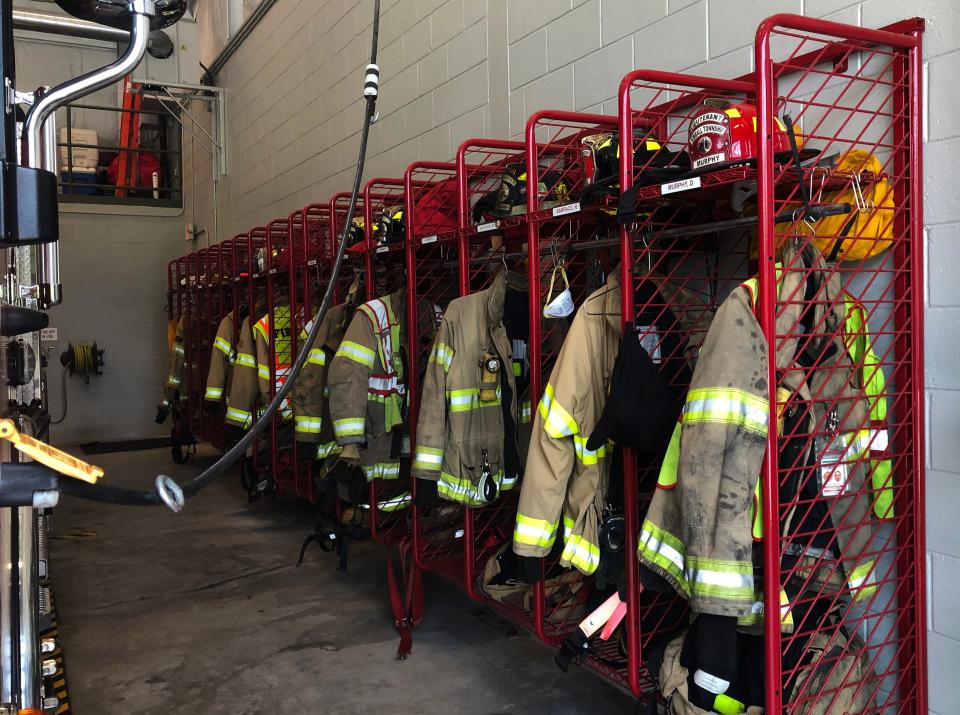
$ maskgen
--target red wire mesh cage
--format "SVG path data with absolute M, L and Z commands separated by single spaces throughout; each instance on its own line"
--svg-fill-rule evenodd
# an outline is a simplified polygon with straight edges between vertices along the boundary
M 765 584 L 768 712 L 852 709 L 881 712 L 926 712 L 924 581 L 922 303 L 922 224 L 920 90 L 922 20 L 907 21 L 878 31 L 792 16 L 775 16 L 762 23 L 757 34 L 758 177 L 760 321 L 768 338 L 770 363 L 794 344 L 838 344 L 842 359 L 817 358 L 804 376 L 810 394 L 796 390 L 770 407 L 771 420 L 781 413 L 804 412 L 811 416 L 793 431 L 770 431 L 763 477 L 764 533 L 785 532 L 783 539 L 764 541 L 765 573 L 779 572 L 778 583 Z M 820 162 L 804 165 L 801 177 L 780 162 L 773 139 L 775 114 L 789 116 L 798 127 L 805 147 L 816 148 Z M 830 673 L 820 688 L 805 687 L 805 664 L 795 658 L 813 640 L 828 653 L 817 664 Z M 806 206 L 850 204 L 850 213 L 818 220 L 783 220 L 783 215 Z M 785 446 L 800 433 L 813 445 L 810 462 L 783 459 Z M 791 612 L 777 617 L 772 604 L 781 602 L 774 586 L 786 589 Z M 829 286 L 810 297 L 809 285 L 817 279 Z M 792 618 L 792 633 L 782 633 L 777 621 Z M 783 381 L 783 372 L 770 369 L 770 378 Z M 792 290 L 791 275 L 801 278 Z
M 365 277 L 364 253 L 346 250 L 344 254 L 343 267 L 339 275 L 332 303 L 337 304 L 345 299 L 351 284 L 357 275 Z M 331 229 L 330 234 L 330 251 L 331 261 L 338 251 L 340 239 L 343 235 L 351 194 L 347 192 L 340 192 L 332 196 L 329 203 Z M 363 223 L 364 217 L 364 201 L 362 195 L 358 197 L 353 220 L 354 224 Z M 365 288 L 361 287 L 361 293 L 366 295 Z
M 602 287 L 606 275 L 615 267 L 609 248 L 595 245 L 616 229 L 608 199 L 609 185 L 596 172 L 594 147 L 617 139 L 617 117 L 543 110 L 531 116 L 526 124 L 528 237 L 527 270 L 530 290 L 529 395 L 523 399 L 533 405 L 541 400 L 570 323 L 565 319 L 545 316 L 544 309 L 552 299 L 569 285 L 574 305 L 579 305 L 594 291 Z M 582 577 L 579 569 L 593 572 L 597 559 L 570 540 L 557 538 L 552 555 L 543 561 L 543 578 L 535 585 L 533 601 L 535 630 L 542 640 L 555 645 L 580 622 L 592 597 L 598 593 L 590 579 Z M 626 665 L 620 644 L 615 638 L 590 654 L 586 663 L 619 681 Z M 559 566 L 559 557 L 577 567 L 569 570 Z
M 404 175 L 406 248 L 408 367 L 407 387 L 409 398 L 408 421 L 411 445 L 415 450 L 417 443 L 417 424 L 423 379 L 439 322 L 449 302 L 459 294 L 457 251 L 459 234 L 459 217 L 457 207 L 457 176 L 455 164 L 423 161 L 409 165 Z M 426 509 L 414 505 L 412 522 L 414 554 L 420 567 L 435 570 L 462 584 L 463 513 L 457 506 L 445 502 Z M 418 492 L 417 480 L 412 480 L 412 491 L 415 500 Z
M 265 312 L 254 325 L 254 335 L 257 346 L 257 365 L 263 405 L 268 404 L 286 381 L 295 356 L 294 348 L 298 321 L 294 311 L 297 302 L 291 285 L 296 242 L 291 239 L 291 225 L 288 219 L 277 219 L 268 223 L 263 232 L 265 241 L 263 265 L 265 272 Z M 270 472 L 279 494 L 295 494 L 298 485 L 292 400 L 288 397 L 283 401 L 273 417 L 270 428 Z
M 620 247 L 620 284 L 631 288 L 622 292 L 624 330 L 634 331 L 669 387 L 675 400 L 681 402 L 689 387 L 696 350 L 702 342 L 715 309 L 727 292 L 749 274 L 746 230 L 726 230 L 718 222 L 738 215 L 739 208 L 728 204 L 741 198 L 740 187 L 749 168 L 739 166 L 690 179 L 686 160 L 687 128 L 704 99 L 722 97 L 742 102 L 753 87 L 748 83 L 640 69 L 624 77 L 620 90 L 620 138 L 629 137 L 620 156 L 621 218 L 628 220 Z M 635 695 L 655 688 L 657 674 L 646 673 L 647 655 L 687 625 L 686 603 L 671 592 L 641 591 L 637 561 L 626 558 L 627 609 L 625 638 L 628 664 L 624 676 Z M 643 454 L 623 449 L 623 507 L 626 555 L 636 554 L 637 538 L 661 469 L 663 452 Z M 690 227 L 707 224 L 708 230 L 695 234 Z
M 631 222 L 622 232 L 622 268 L 624 320 L 640 337 L 684 403 L 684 430 L 703 421 L 693 406 L 710 403 L 708 356 L 731 326 L 711 316 L 721 305 L 753 302 L 756 331 L 743 330 L 743 341 L 761 340 L 769 372 L 765 385 L 778 385 L 777 398 L 764 397 L 767 444 L 753 507 L 755 575 L 738 577 L 755 585 L 754 605 L 740 620 L 745 631 L 764 623 L 766 711 L 771 712 L 923 712 L 923 698 L 922 529 L 918 474 L 921 444 L 919 314 L 919 150 L 911 107 L 918 101 L 916 24 L 892 35 L 789 16 L 767 21 L 758 35 L 758 75 L 727 81 L 648 71 L 631 72 L 620 86 L 621 136 L 633 135 L 633 149 L 621 158 L 621 184 L 630 189 Z M 664 181 L 654 156 L 640 146 L 652 138 L 675 163 L 682 149 L 696 157 L 703 131 L 691 131 L 691 120 L 702 111 L 732 120 L 756 115 L 756 141 L 748 154 Z M 628 559 L 628 648 L 631 684 L 643 687 L 646 654 L 685 625 L 669 594 L 640 590 L 636 564 Z M 669 490 L 659 460 L 628 452 L 625 500 L 628 552 L 638 546 L 636 523 L 643 519 L 656 485 Z M 702 605 L 706 570 L 691 567 L 693 553 L 655 548 L 667 539 L 646 519 L 639 530 L 643 564 L 673 557 L 685 596 Z M 769 35 L 777 50 L 786 60 L 770 60 Z M 812 677 L 809 657 L 823 652 Z M 691 473 L 681 464 L 675 480 Z M 691 363 L 702 345 L 696 374 Z
M 294 247 L 290 272 L 290 293 L 292 297 L 293 312 L 296 317 L 296 326 L 291 335 L 292 351 L 294 356 L 299 352 L 306 329 L 318 309 L 329 278 L 331 247 L 331 221 L 329 204 L 311 204 L 289 216 L 291 242 Z M 293 448 L 296 467 L 296 494 L 314 503 L 318 497 L 314 476 L 314 455 L 306 453 L 296 441 Z
M 221 320 L 230 309 L 230 291 L 225 281 L 229 254 L 225 243 L 219 243 L 201 251 L 200 321 L 198 328 L 203 331 L 199 336 L 199 350 L 192 363 L 195 388 L 192 392 L 200 402 L 194 416 L 197 422 L 193 427 L 193 433 L 220 450 L 224 447 L 225 435 L 222 411 L 208 409 L 205 400 L 205 385 L 213 348 L 212 344 Z
M 268 317 L 267 280 L 267 231 L 265 226 L 252 229 L 245 236 L 246 246 L 240 257 L 247 262 L 241 269 L 242 285 L 245 284 L 245 300 L 249 311 L 251 331 L 259 321 Z M 275 478 L 273 450 L 273 431 L 270 429 L 261 434 L 252 446 L 250 459 L 247 463 L 249 474 L 244 476 L 244 482 L 250 498 L 254 499 L 269 493 L 273 493 L 275 488 Z M 258 380 L 260 371 L 258 364 Z M 269 381 L 269 373 L 265 379 Z
M 373 178 L 364 185 L 363 201 L 365 240 L 357 248 L 363 259 L 366 295 L 368 301 L 387 295 L 407 285 L 403 268 L 405 257 L 404 179 L 384 178 Z M 411 502 L 409 471 L 410 465 L 409 440 L 404 439 L 405 446 L 399 459 L 400 471 L 396 478 L 375 478 L 369 480 L 369 521 L 371 536 L 376 542 L 387 545 L 396 544 L 410 533 L 409 507 Z M 406 315 L 398 315 L 398 320 L 403 321 Z
M 525 255 L 523 247 L 526 237 L 526 210 L 522 205 L 516 210 L 496 206 L 505 174 L 518 175 L 525 171 L 526 162 L 525 145 L 521 142 L 491 139 L 470 139 L 461 144 L 457 151 L 458 211 L 461 230 L 458 241 L 459 287 L 462 296 L 488 289 L 496 275 L 510 264 L 517 268 L 516 275 L 524 280 L 522 262 Z M 450 567 L 441 571 L 465 589 L 468 595 L 477 600 L 484 600 L 511 620 L 533 631 L 532 612 L 522 604 L 491 599 L 483 589 L 482 578 L 488 561 L 510 540 L 516 508 L 516 488 L 506 491 L 501 487 L 502 494 L 492 503 L 479 508 L 454 507 L 462 512 L 463 536 L 461 546 L 456 530 L 446 542 L 449 557 L 462 550 L 462 563 L 448 562 Z M 529 403 L 525 392 L 518 395 L 518 404 Z M 426 561 L 424 550 L 418 549 L 421 560 Z M 438 544 L 435 559 L 443 557 Z

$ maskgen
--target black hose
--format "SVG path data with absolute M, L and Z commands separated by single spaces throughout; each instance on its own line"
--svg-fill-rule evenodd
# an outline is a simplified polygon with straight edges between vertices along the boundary
M 59 483 L 59 489 L 62 494 L 101 502 L 130 506 L 154 506 L 162 503 L 156 492 L 129 489 L 99 484 L 91 484 L 71 478 L 60 478 Z
M 312 326 L 292 367 L 288 378 L 259 418 L 241 439 L 212 465 L 199 475 L 181 487 L 185 499 L 197 494 L 246 453 L 247 449 L 271 422 L 274 415 L 294 385 L 307 359 L 311 347 L 318 336 L 323 319 L 329 309 L 342 264 L 346 246 L 346 235 L 352 222 L 362 182 L 370 124 L 375 117 L 377 94 L 365 94 L 364 117 L 356 172 L 348 209 L 330 279 Z M 73 480 L 60 480 L 63 492 L 71 495 L 110 503 L 137 506 L 167 505 L 157 491 L 132 490 L 114 487 L 84 484 Z M 374 0 L 374 7 L 370 64 L 376 64 L 379 28 L 380 0 Z

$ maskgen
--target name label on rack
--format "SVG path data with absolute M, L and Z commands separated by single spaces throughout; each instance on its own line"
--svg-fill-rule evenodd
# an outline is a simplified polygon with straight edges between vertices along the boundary
M 308 267 L 309 266 L 313 266 L 317 265 L 317 261 L 315 259 L 307 262 Z
M 390 251 L 389 246 L 382 246 L 377 248 L 375 252 L 378 254 Z
M 269 274 L 272 275 L 276 274 L 278 271 L 278 269 L 274 268 L 272 269 L 270 269 Z
M 498 229 L 500 225 L 500 221 L 495 221 L 491 222 L 483 223 L 477 226 L 478 233 L 481 233 Z
M 580 212 L 581 208 L 580 202 L 576 202 L 556 207 L 552 210 L 552 216 L 556 217 Z
M 435 235 L 424 237 L 421 240 L 421 244 L 424 245 L 432 243 L 437 242 L 439 236 Z
M 661 185 L 661 194 L 664 195 L 699 188 L 701 185 L 701 177 L 694 177 L 688 179 L 667 183 Z

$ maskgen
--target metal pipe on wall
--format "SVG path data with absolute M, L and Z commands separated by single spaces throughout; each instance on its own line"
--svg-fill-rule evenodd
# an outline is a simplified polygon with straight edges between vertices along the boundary
M 15 9 L 13 13 L 14 29 L 113 42 L 120 44 L 129 44 L 129 32 L 118 28 L 55 13 L 31 10 Z M 149 33 L 147 52 L 156 59 L 166 59 L 174 53 L 174 44 L 165 32 L 157 30 Z

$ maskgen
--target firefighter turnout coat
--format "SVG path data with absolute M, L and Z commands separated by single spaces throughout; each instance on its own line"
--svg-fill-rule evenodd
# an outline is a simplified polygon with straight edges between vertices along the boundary
M 234 316 L 232 311 L 226 314 L 219 324 L 213 345 L 204 396 L 204 400 L 219 403 L 229 392 L 231 375 L 236 359 L 236 350 L 233 344 L 234 338 Z
M 328 389 L 327 381 L 330 364 L 354 315 L 359 296 L 359 279 L 355 279 L 350 288 L 345 301 L 329 309 L 321 322 L 316 340 L 310 347 L 308 357 L 293 390 L 293 399 L 296 439 L 301 442 L 317 445 L 316 458 L 323 458 L 340 451 L 336 441 L 329 412 Z M 301 339 L 305 341 L 314 324 L 311 319 L 301 334 Z
M 443 315 L 426 367 L 417 423 L 413 476 L 438 482 L 438 494 L 446 499 L 472 506 L 481 506 L 493 501 L 500 492 L 512 489 L 518 480 L 520 448 L 519 430 L 525 421 L 518 394 L 512 345 L 503 322 L 508 280 L 507 272 L 501 270 L 487 289 L 452 300 Z M 499 366 L 497 373 L 488 373 L 485 386 L 483 363 L 491 360 Z
M 231 378 L 231 384 L 227 402 L 226 422 L 231 425 L 243 428 L 249 427 L 252 423 L 259 393 L 256 352 L 249 316 L 242 321 L 237 340 L 235 365 Z
M 292 353 L 292 319 L 290 306 L 276 306 L 273 310 L 272 321 L 269 313 L 258 320 L 252 327 L 254 339 L 259 392 L 262 404 L 266 405 L 271 400 L 271 382 L 278 392 L 287 380 L 295 356 Z M 283 400 L 277 413 L 283 420 L 291 420 L 293 413 L 290 397 Z M 274 340 L 271 347 L 271 332 Z
M 167 376 L 164 383 L 164 392 L 165 398 L 162 404 L 172 406 L 185 391 L 183 382 L 185 375 L 185 347 L 184 328 L 185 320 L 182 316 L 177 323 L 174 340 L 170 350 L 170 362 Z
M 773 392 L 767 382 L 768 346 L 754 311 L 759 295 L 756 279 L 740 284 L 721 304 L 704 341 L 680 419 L 638 540 L 640 562 L 666 579 L 677 592 L 688 599 L 693 611 L 740 618 L 742 623 L 757 619 L 763 595 L 754 583 L 754 543 L 763 538 L 759 476 L 767 443 L 771 399 L 809 406 L 805 434 L 833 431 L 841 439 L 857 436 L 867 422 L 867 401 L 861 388 L 862 372 L 851 362 L 844 336 L 845 308 L 837 272 L 827 273 L 821 255 L 810 247 L 801 254 L 788 249 L 778 276 L 777 354 L 778 384 Z M 854 599 L 865 597 L 876 591 L 872 560 L 862 559 L 871 537 L 870 518 L 873 497 L 862 489 L 866 470 L 853 465 L 840 488 L 817 496 L 827 501 L 843 572 Z M 810 306 L 811 336 L 802 344 L 796 336 L 805 305 Z M 788 550 L 806 548 L 788 535 L 793 512 L 781 526 Z M 784 629 L 789 631 L 793 619 L 781 593 L 781 618 Z M 814 356 L 815 369 L 799 368 L 801 354 Z M 851 450 L 845 459 L 863 461 Z M 816 549 L 819 557 L 830 551 Z
M 585 574 L 592 574 L 599 564 L 600 554 L 598 534 L 599 520 L 605 500 L 610 455 L 607 445 L 590 452 L 585 444 L 602 413 L 621 335 L 621 294 L 618 274 L 609 276 L 606 286 L 593 293 L 578 310 L 561 349 L 537 409 L 522 484 L 514 534 L 514 551 L 521 556 L 544 557 L 550 553 L 562 523 L 563 547 L 561 565 L 575 567 Z
M 403 425 L 406 411 L 406 389 L 402 356 L 406 337 L 405 288 L 364 303 L 358 307 L 329 366 L 328 383 L 330 413 L 337 442 L 340 446 L 355 445 L 360 448 L 360 463 L 367 479 L 398 479 L 400 469 L 399 459 L 401 448 L 394 432 Z

